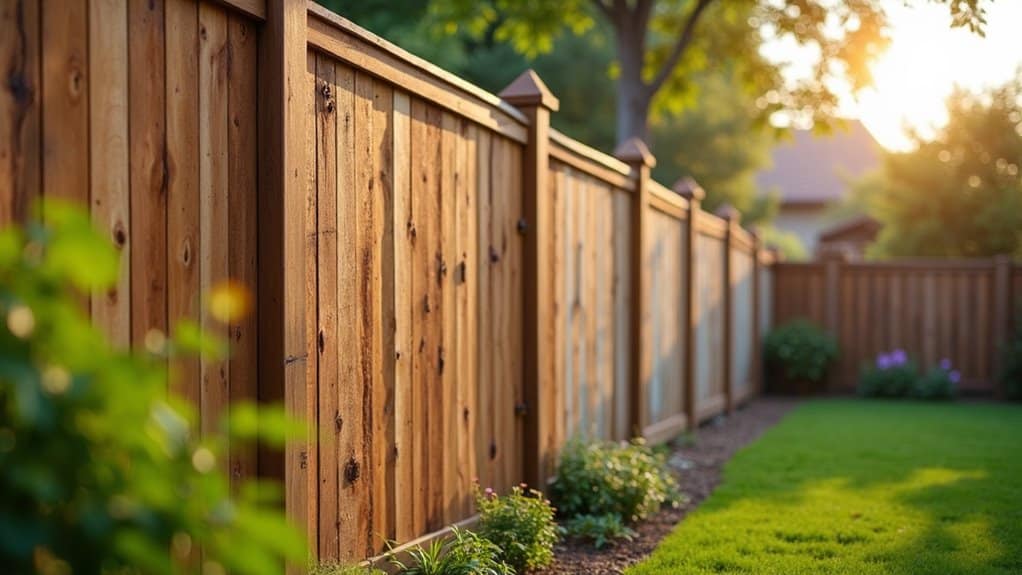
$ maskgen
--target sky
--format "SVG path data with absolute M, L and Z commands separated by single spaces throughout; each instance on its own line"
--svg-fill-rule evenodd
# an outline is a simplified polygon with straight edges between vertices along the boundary
M 846 115 L 860 119 L 881 145 L 889 149 L 902 150 L 909 148 L 911 141 L 904 126 L 910 125 L 925 137 L 946 121 L 945 100 L 956 84 L 974 90 L 1003 83 L 1012 78 L 1022 63 L 1022 0 L 998 0 L 988 3 L 986 37 L 981 37 L 964 29 L 951 29 L 947 6 L 917 0 L 906 6 L 904 0 L 886 0 L 889 19 L 891 43 L 886 53 L 873 66 L 874 84 L 843 104 Z

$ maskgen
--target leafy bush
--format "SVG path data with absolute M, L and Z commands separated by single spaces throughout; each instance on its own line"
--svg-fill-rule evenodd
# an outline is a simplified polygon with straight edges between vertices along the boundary
M 620 540 L 630 541 L 636 536 L 636 532 L 627 526 L 618 514 L 605 514 L 603 515 L 580 515 L 567 520 L 562 525 L 563 532 L 568 536 L 593 542 L 595 547 L 599 549 L 610 543 Z
M 772 375 L 779 378 L 784 387 L 789 388 L 793 386 L 814 386 L 824 382 L 830 365 L 838 358 L 838 346 L 834 337 L 826 333 L 807 320 L 796 320 L 778 327 L 769 332 L 764 341 L 764 360 L 767 368 Z
M 396 556 L 391 557 L 391 563 L 398 568 L 398 573 L 405 575 L 513 575 L 513 569 L 499 559 L 500 549 L 496 544 L 471 531 L 452 527 L 452 533 L 450 537 L 435 540 L 426 548 L 419 546 L 408 552 L 409 558 L 407 563 Z
M 476 502 L 480 517 L 479 530 L 481 535 L 499 547 L 501 551 L 500 558 L 517 572 L 521 573 L 549 565 L 553 559 L 553 547 L 559 536 L 554 518 L 555 510 L 539 491 L 527 489 L 523 486 L 514 487 L 509 495 L 498 496 L 490 487 L 483 491 L 477 491 Z
M 1000 378 L 1006 394 L 1011 399 L 1022 399 L 1022 317 L 1016 322 L 1020 326 L 1016 331 L 1012 339 L 1004 344 L 1002 348 L 1002 365 Z
M 656 453 L 644 444 L 640 438 L 629 444 L 599 442 L 586 444 L 576 441 L 569 442 L 563 450 L 555 479 L 550 489 L 551 496 L 560 514 L 564 517 L 616 514 L 626 522 L 641 520 L 659 510 L 664 503 L 677 501 L 679 495 L 676 481 L 667 467 L 665 457 Z
M 930 369 L 927 373 L 916 380 L 911 392 L 912 397 L 923 399 L 947 399 L 953 397 L 961 378 L 960 372 L 954 369 L 950 360 L 945 358 L 940 361 L 938 365 Z
M 308 575 L 385 575 L 384 571 L 369 566 L 359 565 L 352 565 L 333 563 L 324 563 L 311 566 L 308 571 Z
M 166 352 L 218 348 L 202 338 L 197 326 L 182 327 L 190 336 L 168 339 L 153 333 L 147 344 L 160 354 L 114 350 L 82 313 L 82 294 L 106 291 L 117 276 L 117 254 L 92 228 L 88 216 L 64 204 L 46 204 L 47 224 L 0 230 L 0 510 L 0 563 L 7 573 L 183 573 L 185 564 L 197 567 L 200 546 L 204 573 L 275 574 L 284 558 L 304 563 L 306 550 L 299 534 L 287 526 L 275 503 L 251 483 L 233 495 L 221 463 L 227 438 L 213 433 L 200 440 L 192 434 L 191 409 L 167 396 Z M 255 438 L 255 406 L 238 407 L 232 442 Z M 279 412 L 259 411 L 260 425 L 281 419 Z M 283 435 L 263 438 L 283 441 Z
M 912 393 L 919 376 L 918 370 L 914 362 L 910 360 L 905 351 L 900 349 L 891 352 L 879 354 L 873 364 L 868 364 L 864 366 L 861 372 L 858 390 L 861 395 L 867 397 L 905 397 Z

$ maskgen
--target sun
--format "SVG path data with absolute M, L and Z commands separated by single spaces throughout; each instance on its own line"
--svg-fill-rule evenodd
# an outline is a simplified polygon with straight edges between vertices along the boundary
M 914 144 L 910 135 L 913 131 L 925 139 L 947 122 L 946 99 L 957 86 L 973 90 L 1003 82 L 1011 78 L 1022 61 L 1022 47 L 1013 23 L 1022 21 L 1022 2 L 994 2 L 989 5 L 986 38 L 962 29 L 951 29 L 947 7 L 943 4 L 891 2 L 887 9 L 889 15 L 891 43 L 888 49 L 872 67 L 873 85 L 850 97 L 849 115 L 860 119 L 883 147 L 894 150 L 907 150 Z

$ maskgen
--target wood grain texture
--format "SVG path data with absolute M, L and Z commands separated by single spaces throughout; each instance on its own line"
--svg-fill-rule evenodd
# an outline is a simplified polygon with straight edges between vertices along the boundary
M 40 151 L 42 111 L 42 77 L 40 48 L 41 20 L 40 11 L 41 3 L 34 0 L 7 0 L 0 4 L 0 65 L 5 72 L 5 83 L 0 89 L 0 225 L 26 221 L 33 204 L 41 194 L 41 155 Z

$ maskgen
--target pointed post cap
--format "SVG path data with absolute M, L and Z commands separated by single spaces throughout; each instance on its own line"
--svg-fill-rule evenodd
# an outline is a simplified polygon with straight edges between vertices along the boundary
M 534 70 L 528 69 L 520 75 L 499 93 L 500 98 L 517 107 L 541 106 L 556 112 L 559 108 L 559 101 L 540 78 Z
M 614 156 L 618 159 L 628 164 L 639 164 L 651 168 L 656 166 L 656 159 L 642 140 L 636 137 L 632 137 L 619 144 L 614 152 Z
M 716 210 L 715 215 L 729 222 L 739 223 L 741 218 L 741 212 L 728 203 L 725 203 Z
M 686 176 L 681 178 L 672 186 L 672 190 L 688 200 L 702 201 L 705 197 L 705 192 L 702 187 L 698 184 L 694 178 Z

